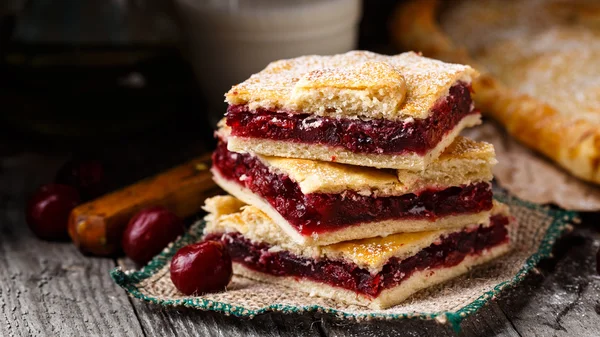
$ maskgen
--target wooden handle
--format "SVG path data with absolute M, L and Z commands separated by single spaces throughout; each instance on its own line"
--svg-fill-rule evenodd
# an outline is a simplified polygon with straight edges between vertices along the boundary
M 148 178 L 79 206 L 72 210 L 69 220 L 69 233 L 73 241 L 83 252 L 102 256 L 113 255 L 120 252 L 121 237 L 130 218 L 143 208 L 159 205 L 166 207 L 182 218 L 188 217 L 200 211 L 205 199 L 219 193 L 220 190 L 213 181 L 210 169 L 210 155 L 207 154 L 152 177 Z

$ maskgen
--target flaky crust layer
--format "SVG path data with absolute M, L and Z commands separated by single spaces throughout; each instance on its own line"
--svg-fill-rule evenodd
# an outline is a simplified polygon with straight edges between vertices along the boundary
M 391 56 L 382 55 L 365 51 L 352 51 L 344 54 L 329 56 L 306 56 L 272 62 L 265 69 L 239 84 L 232 87 L 226 95 L 226 102 L 232 105 L 248 105 L 251 110 L 261 108 L 287 111 L 291 113 L 306 113 L 337 118 L 348 117 L 357 117 L 375 119 L 401 120 L 409 117 L 421 119 L 429 116 L 433 107 L 437 100 L 448 95 L 449 88 L 459 80 L 470 85 L 472 78 L 478 74 L 469 66 L 448 63 L 426 58 L 412 52 Z
M 398 169 L 414 171 L 423 171 L 433 161 L 439 157 L 442 153 L 454 140 L 463 129 L 477 125 L 481 122 L 479 114 L 473 114 L 465 117 L 431 150 L 423 156 L 416 154 L 379 154 L 355 153 L 340 147 L 330 147 L 326 145 L 264 139 L 238 137 L 232 136 L 228 138 L 228 149 L 231 151 L 244 153 L 248 152 L 271 156 L 327 161 L 368 167 Z
M 293 277 L 278 277 L 252 270 L 238 263 L 233 264 L 234 274 L 263 282 L 277 284 L 302 291 L 314 296 L 329 298 L 341 302 L 369 307 L 373 309 L 385 309 L 401 303 L 416 292 L 459 276 L 466 273 L 474 267 L 488 262 L 510 251 L 510 244 L 503 244 L 485 251 L 481 255 L 468 256 L 456 266 L 415 272 L 398 286 L 383 291 L 377 297 L 373 298 L 358 294 L 352 291 L 305 279 L 300 279 Z
M 448 23 L 448 28 L 455 24 L 455 35 L 460 36 L 460 24 L 464 22 L 466 28 L 476 25 L 481 34 L 475 34 L 464 46 L 453 40 L 441 29 L 437 20 L 441 2 L 433 0 L 411 1 L 398 7 L 393 20 L 392 33 L 399 46 L 423 51 L 426 55 L 452 62 L 469 63 L 484 74 L 473 81 L 474 99 L 478 108 L 504 125 L 511 135 L 529 147 L 538 151 L 554 161 L 577 177 L 595 183 L 600 183 L 600 99 L 597 82 L 600 77 L 600 31 L 594 23 L 600 21 L 600 17 L 591 9 L 598 9 L 598 5 L 592 3 L 550 2 L 515 2 L 511 4 L 503 1 L 481 2 L 474 2 L 469 5 L 473 15 L 469 15 L 464 19 L 476 22 L 457 20 Z M 478 26 L 480 18 L 485 17 L 490 21 L 490 15 L 495 15 L 498 19 L 491 20 L 498 28 L 518 34 L 507 40 L 497 38 L 501 34 L 489 34 L 483 37 L 484 31 Z M 536 20 L 502 20 L 509 13 L 527 13 L 535 16 Z M 518 6 L 541 6 L 535 10 L 518 10 Z

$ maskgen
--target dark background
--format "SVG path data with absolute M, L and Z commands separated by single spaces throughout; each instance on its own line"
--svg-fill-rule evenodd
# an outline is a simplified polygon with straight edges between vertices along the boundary
M 0 155 L 28 151 L 45 153 L 55 151 L 72 153 L 76 156 L 109 157 L 124 148 L 139 147 L 139 155 L 165 156 L 164 151 L 181 154 L 174 161 L 183 160 L 213 147 L 212 130 L 207 119 L 204 100 L 198 87 L 190 64 L 183 56 L 185 48 L 184 34 L 180 31 L 169 32 L 164 39 L 132 43 L 123 42 L 101 43 L 103 32 L 98 32 L 98 39 L 71 43 L 63 41 L 36 41 L 28 36 L 57 35 L 54 31 L 45 32 L 52 19 L 58 22 L 63 18 L 73 20 L 68 11 L 70 1 L 58 1 L 51 5 L 40 1 L 30 0 L 17 12 L 10 8 L 10 0 L 0 10 Z M 359 33 L 359 48 L 384 53 L 394 53 L 388 42 L 387 21 L 396 1 L 364 1 Z M 168 17 L 178 28 L 176 11 L 172 11 L 167 1 L 166 6 L 157 8 L 138 21 L 130 23 L 153 27 L 152 19 L 158 16 Z M 137 86 L 130 81 L 134 76 L 143 77 L 145 85 Z M 68 30 L 66 36 L 76 33 Z M 89 13 L 91 19 L 95 13 Z

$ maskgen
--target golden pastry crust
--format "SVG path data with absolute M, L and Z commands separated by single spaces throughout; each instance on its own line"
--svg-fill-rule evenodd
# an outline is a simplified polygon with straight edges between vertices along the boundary
M 544 1 L 480 1 L 468 3 L 455 3 L 442 13 L 441 26 L 437 22 L 440 1 L 412 1 L 399 7 L 393 22 L 393 33 L 398 44 L 405 47 L 424 51 L 426 55 L 449 61 L 468 63 L 484 73 L 473 82 L 474 100 L 481 110 L 504 125 L 510 134 L 526 145 L 542 153 L 579 178 L 600 184 L 600 64 L 600 6 L 597 2 L 587 1 L 565 2 L 548 0 Z M 460 48 L 455 41 L 462 40 L 466 30 L 472 33 Z M 433 40 L 446 41 L 434 47 L 424 36 L 431 36 Z
M 247 105 L 253 110 L 259 108 L 283 110 L 293 113 L 308 113 L 324 116 L 340 118 L 345 117 L 358 117 L 370 119 L 402 120 L 409 117 L 421 119 L 429 116 L 432 108 L 437 100 L 448 95 L 448 89 L 458 81 L 469 83 L 477 74 L 471 67 L 457 64 L 451 64 L 423 57 L 412 52 L 391 56 L 382 55 L 365 51 L 352 51 L 347 53 L 330 56 L 306 56 L 273 62 L 260 72 L 232 88 L 225 96 L 229 105 Z
M 338 112 L 356 112 L 377 110 L 386 111 L 398 111 L 401 107 L 407 91 L 406 83 L 402 74 L 388 63 L 380 62 L 366 62 L 346 69 L 328 68 L 314 70 L 307 73 L 295 84 L 291 94 L 291 100 L 295 103 L 297 111 L 306 111 L 310 112 L 317 111 L 321 114 L 327 111 L 334 110 Z
M 232 204 L 238 205 L 232 196 L 219 196 L 207 200 L 204 209 L 209 213 L 206 218 L 205 234 L 231 232 L 239 232 L 246 238 L 256 243 L 265 242 L 278 251 L 283 250 L 290 251 L 296 255 L 316 259 L 343 260 L 368 270 L 373 274 L 378 273 L 391 257 L 395 257 L 401 260 L 414 255 L 431 244 L 449 234 L 465 230 L 465 228 L 479 226 L 479 223 L 472 223 L 467 226 L 436 230 L 407 233 L 398 233 L 383 237 L 366 238 L 326 245 L 299 244 L 291 239 L 278 225 L 259 209 L 253 206 L 242 206 L 237 209 L 231 207 Z M 503 215 L 508 216 L 508 206 L 495 202 L 491 215 Z

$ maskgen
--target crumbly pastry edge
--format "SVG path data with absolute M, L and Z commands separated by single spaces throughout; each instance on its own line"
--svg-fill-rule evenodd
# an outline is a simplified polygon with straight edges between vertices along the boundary
M 416 154 L 379 154 L 357 153 L 341 148 L 318 144 L 243 137 L 229 136 L 228 141 L 228 147 L 229 151 L 244 153 L 248 152 L 271 156 L 327 161 L 360 166 L 380 168 L 400 169 L 414 171 L 424 171 L 430 163 L 438 158 L 443 152 L 450 145 L 463 129 L 481 124 L 481 118 L 479 114 L 472 114 L 465 117 L 431 150 L 423 156 Z
M 372 309 L 385 309 L 401 303 L 418 291 L 428 288 L 464 274 L 476 266 L 486 263 L 510 251 L 510 242 L 490 248 L 477 255 L 469 255 L 458 265 L 451 267 L 420 271 L 414 273 L 397 286 L 383 291 L 375 298 L 371 298 L 340 287 L 334 287 L 327 284 L 293 277 L 279 277 L 252 270 L 234 261 L 233 268 L 235 274 L 262 282 L 276 284 L 306 292 L 313 296 L 323 297 L 350 304 L 354 304 L 368 307 Z
M 501 123 L 507 130 L 509 134 L 524 144 L 549 158 L 575 176 L 589 182 L 600 184 L 600 130 L 593 123 L 583 120 L 576 121 L 537 99 L 510 89 L 491 74 L 483 72 L 481 76 L 473 80 L 474 93 L 473 98 L 476 104 L 482 111 Z M 457 62 L 469 64 L 480 70 L 485 70 L 468 53 L 465 48 L 459 45 L 443 32 L 436 19 L 441 2 L 437 0 L 414 0 L 398 5 L 392 20 L 392 37 L 399 46 L 423 51 L 426 55 L 450 62 Z

